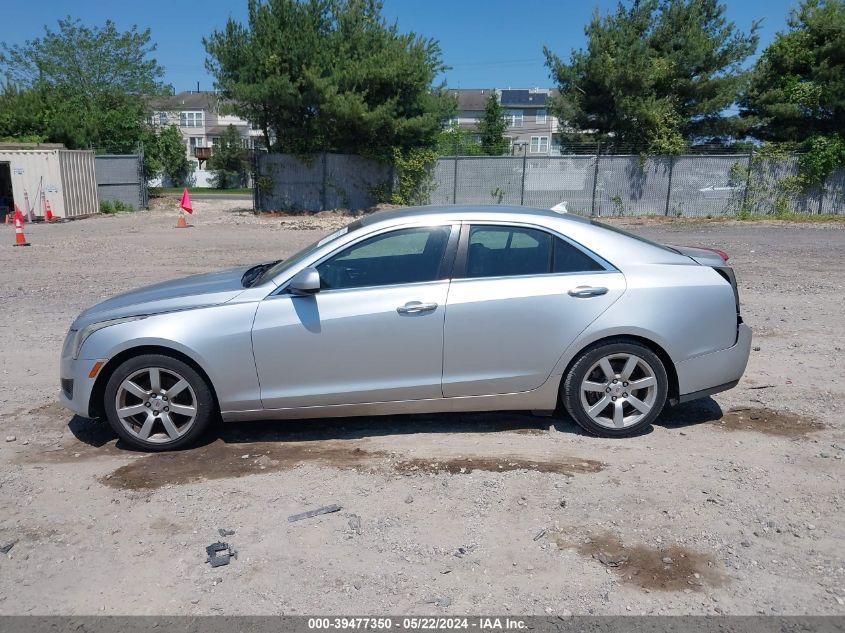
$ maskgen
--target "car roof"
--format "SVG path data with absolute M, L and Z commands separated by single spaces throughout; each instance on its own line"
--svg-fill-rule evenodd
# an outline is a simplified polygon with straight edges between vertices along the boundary
M 558 212 L 546 209 L 509 205 L 426 205 L 428 206 L 407 207 L 385 210 L 366 215 L 360 221 L 362 227 L 377 223 L 408 219 L 421 219 L 447 216 L 456 220 L 467 219 L 477 220 L 486 218 L 492 220 L 501 220 L 511 216 L 533 216 L 539 218 L 552 218 L 556 220 L 565 220 L 574 222 L 589 223 L 587 219 L 576 215 Z
M 366 228 L 371 230 L 405 223 L 440 222 L 533 222 L 559 232 L 597 254 L 605 260 L 614 264 L 619 261 L 650 263 L 666 263 L 679 264 L 688 263 L 693 260 L 671 249 L 629 233 L 616 227 L 599 224 L 586 217 L 544 209 L 511 205 L 431 205 L 390 209 L 366 215 L 350 225 L 351 229 Z

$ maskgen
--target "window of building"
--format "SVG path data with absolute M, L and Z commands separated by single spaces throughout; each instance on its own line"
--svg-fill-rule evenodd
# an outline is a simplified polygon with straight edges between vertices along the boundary
M 536 111 L 536 123 L 539 124 L 545 124 L 547 116 L 546 111 L 545 109 L 541 109 Z
M 549 136 L 532 136 L 530 142 L 530 153 L 548 153 L 549 149 Z
M 153 125 L 166 126 L 168 125 L 168 112 L 153 112 L 152 116 L 150 117 L 150 121 Z
M 187 111 L 183 112 L 180 112 L 180 127 L 203 127 L 203 119 L 204 113 L 201 111 Z
M 509 127 L 521 127 L 523 124 L 523 110 L 508 110 L 505 115 L 505 119 Z
M 203 137 L 190 137 L 190 145 L 191 149 L 199 147 L 203 147 L 205 146 Z

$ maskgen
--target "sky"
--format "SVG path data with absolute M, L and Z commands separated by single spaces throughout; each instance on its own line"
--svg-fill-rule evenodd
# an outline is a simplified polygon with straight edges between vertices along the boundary
M 448 86 L 458 88 L 506 88 L 553 87 L 541 53 L 545 44 L 565 59 L 572 48 L 581 48 L 585 45 L 584 27 L 595 10 L 606 12 L 617 6 L 615 0 L 384 0 L 384 14 L 390 21 L 396 20 L 401 31 L 410 31 L 439 40 L 445 64 L 452 68 L 443 76 Z M 80 18 L 86 25 L 97 25 L 111 18 L 122 31 L 134 25 L 151 29 L 153 41 L 157 44 L 156 58 L 166 71 L 165 80 L 177 90 L 213 90 L 213 80 L 204 68 L 205 53 L 200 39 L 224 25 L 229 17 L 241 21 L 245 19 L 246 0 L 74 0 L 29 0 L 22 2 L 3 0 L 4 29 L 0 39 L 11 45 L 42 36 L 44 24 L 55 27 L 58 18 L 67 15 Z M 755 20 L 762 19 L 759 52 L 771 41 L 777 31 L 785 29 L 789 9 L 797 6 L 799 0 L 726 0 L 727 16 L 746 32 Z

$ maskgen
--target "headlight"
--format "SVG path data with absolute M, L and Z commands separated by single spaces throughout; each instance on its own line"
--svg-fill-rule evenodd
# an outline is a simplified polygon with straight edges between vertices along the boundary
M 73 352 L 73 347 L 76 335 L 79 331 L 75 329 L 70 329 L 66 336 L 63 344 L 61 357 L 63 358 L 70 357 Z
M 145 319 L 145 316 L 138 316 L 126 317 L 89 324 L 80 330 L 76 331 L 71 330 L 68 335 L 68 340 L 66 340 L 65 349 L 70 341 L 72 341 L 72 358 L 77 361 L 82 346 L 87 338 L 100 329 L 119 324 L 137 320 Z

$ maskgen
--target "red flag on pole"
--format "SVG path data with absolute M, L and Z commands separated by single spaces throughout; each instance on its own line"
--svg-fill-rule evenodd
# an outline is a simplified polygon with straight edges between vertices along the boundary
M 191 215 L 193 211 L 192 206 L 189 194 L 187 188 L 184 188 L 183 193 L 180 204 L 181 209 L 186 211 Z

